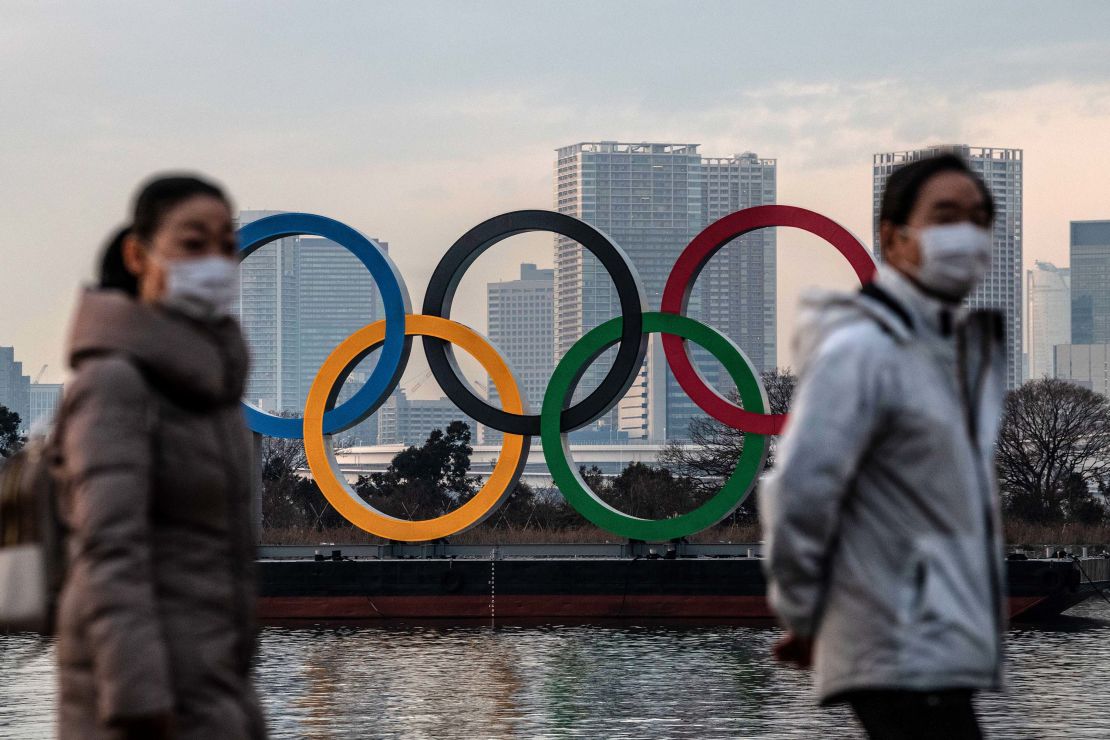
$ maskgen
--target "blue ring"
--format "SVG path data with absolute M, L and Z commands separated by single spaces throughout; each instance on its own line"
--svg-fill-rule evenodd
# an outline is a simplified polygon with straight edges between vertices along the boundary
M 265 244 L 288 236 L 309 235 L 328 239 L 345 248 L 361 261 L 373 277 L 383 301 L 386 325 L 385 337 L 375 366 L 368 380 L 349 400 L 325 413 L 324 434 L 335 434 L 353 426 L 371 415 L 396 387 L 407 363 L 411 340 L 405 333 L 405 315 L 411 312 L 408 292 L 402 277 L 385 252 L 374 242 L 341 222 L 319 215 L 303 213 L 283 213 L 262 218 L 240 228 L 238 232 L 240 257 L 244 259 Z M 250 429 L 266 436 L 295 439 L 303 437 L 303 420 L 299 418 L 279 417 L 262 411 L 244 402 L 242 406 Z

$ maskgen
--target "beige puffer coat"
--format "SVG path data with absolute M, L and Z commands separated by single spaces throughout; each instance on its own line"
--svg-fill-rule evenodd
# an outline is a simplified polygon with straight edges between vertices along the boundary
M 88 291 L 80 300 L 71 334 L 70 361 L 74 371 L 60 415 L 60 439 L 68 481 L 61 503 L 62 516 L 70 530 L 68 575 L 61 595 L 58 619 L 59 729 L 61 738 L 108 738 L 120 736 L 112 724 L 130 717 L 170 712 L 179 738 L 257 738 L 266 733 L 249 674 L 255 646 L 253 615 L 255 595 L 250 504 L 250 441 L 238 405 L 247 372 L 247 350 L 234 320 L 210 326 L 140 303 L 116 291 Z

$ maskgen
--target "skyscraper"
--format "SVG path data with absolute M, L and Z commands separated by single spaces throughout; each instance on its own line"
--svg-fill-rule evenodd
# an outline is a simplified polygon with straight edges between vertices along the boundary
M 535 264 L 525 263 L 520 266 L 520 279 L 487 283 L 488 338 L 509 363 L 521 385 L 521 389 L 532 413 L 539 413 L 546 387 L 554 366 L 554 269 L 537 269 Z M 483 430 L 482 444 L 496 444 L 501 438 L 501 432 L 487 428 Z M 487 380 L 488 397 L 491 404 L 499 406 L 499 396 L 492 382 Z
M 296 354 L 296 305 L 295 256 L 297 237 L 286 237 L 263 246 L 242 262 L 240 269 L 240 293 L 238 315 L 250 349 L 251 366 L 245 397 L 247 401 L 268 412 L 282 412 L 296 408 L 296 368 L 287 366 L 286 359 Z M 240 211 L 238 221 L 239 226 L 280 212 L 274 211 Z
M 300 236 L 294 271 L 297 289 L 297 369 L 296 402 L 298 410 L 302 408 L 315 377 L 323 363 L 339 344 L 357 330 L 375 321 L 384 314 L 380 307 L 376 285 L 363 264 L 347 250 L 326 239 Z M 376 241 L 387 252 L 388 242 Z
M 24 432 L 30 429 L 30 392 L 31 378 L 23 373 L 22 362 L 16 361 L 13 347 L 6 347 L 0 346 L 0 404 L 19 415 L 21 428 Z
M 775 229 L 762 229 L 747 234 L 732 242 L 707 264 L 702 274 L 702 295 L 701 320 L 733 339 L 745 352 L 759 371 L 773 371 L 777 365 L 777 257 Z M 750 151 L 727 158 L 703 158 L 705 225 L 710 224 L 731 213 L 748 207 L 775 203 L 777 199 L 777 160 L 762 158 Z
M 1094 221 L 1073 221 L 1070 225 L 1070 265 L 1072 273 L 1071 308 L 1071 343 L 1084 345 L 1110 343 L 1110 220 Z
M 695 144 L 602 142 L 579 143 L 557 149 L 555 196 L 557 210 L 584 220 L 608 234 L 630 257 L 641 278 L 650 310 L 658 310 L 667 276 L 681 250 L 707 223 L 739 208 L 775 202 L 776 162 L 748 152 L 731 158 L 702 159 Z M 692 296 L 689 313 L 712 323 L 740 344 L 761 369 L 775 366 L 775 236 L 770 230 L 745 237 L 710 262 Z M 619 305 L 609 279 L 594 257 L 568 238 L 555 237 L 555 349 L 559 357 L 586 331 L 619 314 Z M 613 434 L 619 428 L 634 438 L 682 438 L 695 408 L 661 362 L 647 363 L 629 398 L 599 422 L 598 432 Z M 600 357 L 582 379 L 576 399 L 596 386 L 611 361 L 612 349 Z M 718 370 L 711 362 L 705 369 L 711 380 L 717 380 Z M 655 418 L 648 424 L 648 416 L 665 413 L 665 421 Z
M 1029 360 L 1028 380 L 1034 380 L 1053 376 L 1053 346 L 1071 343 L 1071 308 L 1070 269 L 1059 268 L 1050 263 L 1036 261 L 1033 270 L 1027 271 L 1026 287 L 1027 319 L 1026 350 Z
M 29 418 L 27 424 L 28 431 L 33 431 L 49 427 L 53 422 L 61 403 L 64 389 L 63 384 L 45 383 L 31 383 L 29 394 Z
M 346 249 L 326 239 L 294 235 L 265 245 L 244 261 L 241 268 L 239 314 L 251 351 L 252 367 L 245 398 L 267 412 L 302 414 L 308 391 L 325 358 L 354 331 L 376 320 L 382 313 L 375 283 L 360 261 Z M 374 443 L 373 425 L 368 421 L 342 435 L 359 442 Z M 340 396 L 340 402 L 351 395 L 366 373 L 355 371 Z M 241 225 L 278 212 L 273 211 L 242 211 L 238 218 Z M 377 242 L 388 251 L 388 242 Z
M 882 195 L 891 172 L 903 164 L 943 153 L 954 153 L 963 158 L 987 185 L 995 200 L 996 214 L 993 229 L 992 265 L 990 271 L 964 303 L 971 308 L 994 308 L 1004 311 L 1007 327 L 1007 386 L 1013 389 L 1022 382 L 1022 308 L 1023 150 L 1014 149 L 952 145 L 930 147 L 918 150 L 878 153 L 873 156 L 873 247 L 876 258 L 880 260 L 879 241 L 879 214 Z

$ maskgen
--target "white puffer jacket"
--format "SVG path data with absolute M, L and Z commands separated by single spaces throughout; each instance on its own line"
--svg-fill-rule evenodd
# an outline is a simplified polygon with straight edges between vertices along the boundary
M 760 490 L 760 508 L 767 545 L 765 566 L 771 604 L 789 630 L 816 638 L 815 667 L 818 696 L 824 703 L 855 689 L 997 688 L 1000 682 L 1001 638 L 1004 617 L 1001 535 L 993 456 L 1006 372 L 1001 315 L 994 312 L 954 312 L 923 294 L 898 272 L 882 267 L 873 286 L 857 294 L 816 294 L 805 300 L 795 348 L 800 377 L 788 425 L 778 447 L 778 463 Z

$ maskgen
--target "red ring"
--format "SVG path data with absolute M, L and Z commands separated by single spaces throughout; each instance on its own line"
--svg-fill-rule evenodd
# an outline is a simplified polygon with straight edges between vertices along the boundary
M 874 261 L 865 247 L 846 229 L 825 216 L 803 208 L 781 205 L 765 205 L 740 210 L 722 218 L 707 227 L 694 238 L 679 256 L 667 280 L 661 302 L 661 312 L 685 315 L 691 290 L 702 269 L 718 250 L 735 238 L 761 228 L 776 226 L 795 227 L 811 233 L 827 241 L 845 257 L 863 284 L 872 281 L 876 269 Z M 742 431 L 759 434 L 780 434 L 788 415 L 761 414 L 745 411 L 722 396 L 707 383 L 693 364 L 686 349 L 686 340 L 675 335 L 663 334 L 662 341 L 667 362 L 680 386 L 699 408 L 720 422 Z

